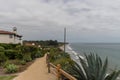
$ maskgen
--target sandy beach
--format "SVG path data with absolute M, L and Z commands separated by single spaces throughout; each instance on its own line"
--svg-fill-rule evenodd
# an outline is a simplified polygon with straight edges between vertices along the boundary
M 50 73 L 48 73 L 47 69 L 46 60 L 46 56 L 43 57 L 38 59 L 28 68 L 28 69 L 21 73 L 14 79 L 12 80 L 56 80 L 56 76 Z

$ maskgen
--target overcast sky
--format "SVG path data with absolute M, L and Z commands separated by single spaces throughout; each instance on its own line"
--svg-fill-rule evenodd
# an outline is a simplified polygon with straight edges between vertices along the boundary
M 67 29 L 67 41 L 72 42 L 120 42 L 120 0 L 0 0 L 0 29 L 9 30 L 11 31 L 13 26 L 18 28 L 18 33 L 22 34 L 23 35 L 23 39 L 28 40 L 37 40 L 56 39 L 62 42 L 63 38 L 63 30 L 65 26 Z

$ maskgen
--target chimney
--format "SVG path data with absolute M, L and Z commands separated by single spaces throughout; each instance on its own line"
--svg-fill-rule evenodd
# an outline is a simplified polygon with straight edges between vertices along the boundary
M 13 27 L 13 31 L 16 35 L 17 32 L 17 28 L 15 27 Z

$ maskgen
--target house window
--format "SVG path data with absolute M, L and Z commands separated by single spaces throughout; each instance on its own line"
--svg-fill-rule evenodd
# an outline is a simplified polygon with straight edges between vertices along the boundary
M 10 33 L 9 38 L 13 38 L 13 34 L 12 36 Z

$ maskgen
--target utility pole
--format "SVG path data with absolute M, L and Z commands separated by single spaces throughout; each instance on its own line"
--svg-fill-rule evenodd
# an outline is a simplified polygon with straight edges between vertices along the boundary
M 66 28 L 64 28 L 64 54 L 66 51 Z

